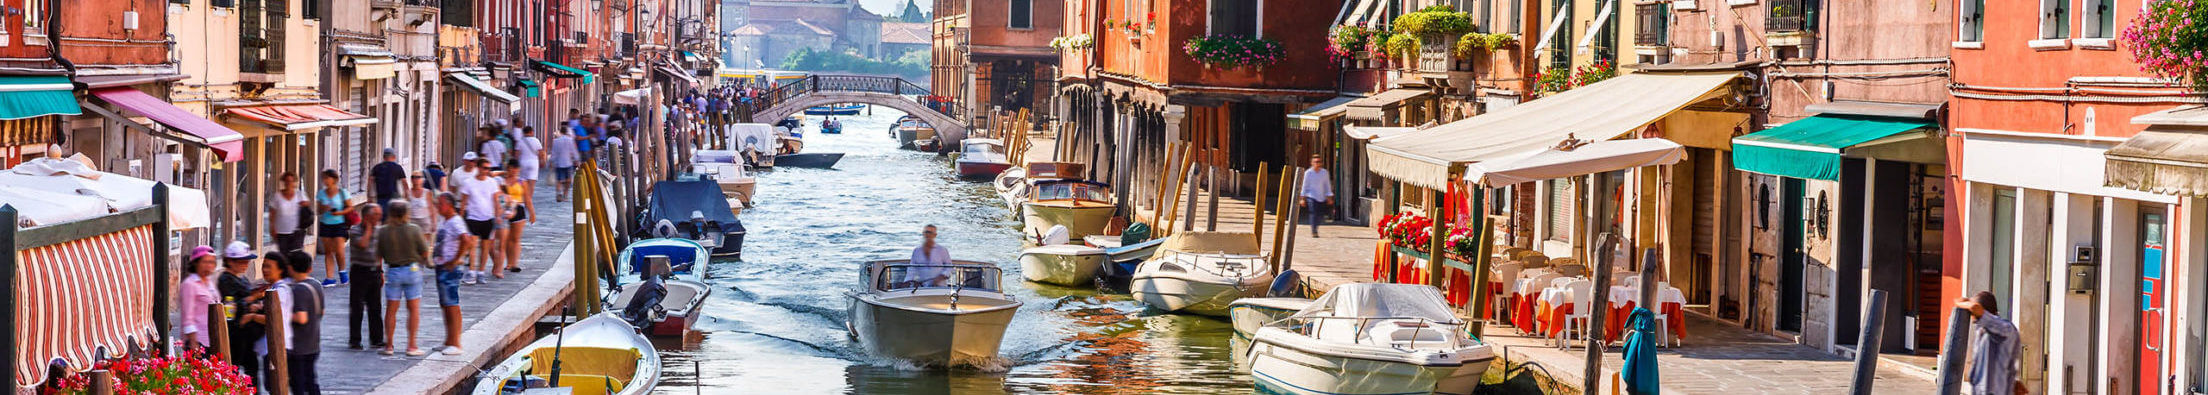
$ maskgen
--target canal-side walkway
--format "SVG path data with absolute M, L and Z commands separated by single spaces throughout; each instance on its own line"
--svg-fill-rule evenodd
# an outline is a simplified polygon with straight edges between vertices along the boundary
M 346 349 L 349 294 L 345 285 L 326 289 L 326 311 L 321 332 L 323 350 L 318 363 L 319 381 L 326 394 L 445 394 L 462 388 L 481 368 L 507 353 L 502 349 L 531 341 L 536 320 L 553 312 L 572 291 L 573 277 L 572 245 L 573 215 L 569 202 L 553 202 L 552 187 L 539 186 L 537 200 L 538 222 L 523 231 L 520 265 L 525 271 L 478 285 L 464 285 L 460 288 L 463 326 L 461 355 L 446 355 L 438 352 L 446 334 L 432 278 L 425 278 L 418 344 L 428 355 L 421 357 L 405 357 L 404 312 L 400 314 L 396 356 L 381 356 L 373 350 Z

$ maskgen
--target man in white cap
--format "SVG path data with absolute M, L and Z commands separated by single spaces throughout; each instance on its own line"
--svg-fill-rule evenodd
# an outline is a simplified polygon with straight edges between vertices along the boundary
M 474 181 L 476 173 L 482 171 L 477 165 L 477 161 L 482 157 L 476 153 L 471 151 L 463 154 L 461 160 L 460 167 L 453 172 L 445 184 L 445 190 L 452 192 L 458 192 L 462 185 Z

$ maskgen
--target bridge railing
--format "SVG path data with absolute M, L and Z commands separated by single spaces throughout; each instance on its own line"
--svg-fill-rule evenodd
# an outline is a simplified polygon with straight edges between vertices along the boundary
M 744 110 L 751 114 L 809 95 L 821 92 L 864 92 L 888 94 L 910 97 L 920 104 L 954 118 L 958 117 L 956 106 L 945 100 L 938 100 L 930 95 L 929 89 L 898 77 L 857 75 L 812 75 L 804 78 L 786 81 L 759 97 L 754 98 Z

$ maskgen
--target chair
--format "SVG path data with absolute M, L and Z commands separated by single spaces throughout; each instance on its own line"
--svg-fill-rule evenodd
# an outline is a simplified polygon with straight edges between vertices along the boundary
M 1523 269 L 1523 263 L 1503 263 L 1494 265 L 1495 276 L 1494 280 L 1500 285 L 1492 293 L 1499 295 L 1511 295 L 1517 279 Z M 1507 306 L 1502 297 L 1498 297 L 1490 299 L 1490 319 L 1500 319 L 1502 310 Z
M 1538 255 L 1529 255 L 1519 258 L 1519 262 L 1523 263 L 1525 268 L 1542 268 L 1549 267 L 1549 260 L 1547 257 Z
M 1587 266 L 1575 263 L 1569 264 L 1558 264 L 1554 265 L 1556 271 L 1561 274 L 1572 277 L 1582 277 L 1586 275 L 1587 271 Z
M 1591 326 L 1591 312 L 1598 308 L 1603 308 L 1607 306 L 1596 306 L 1593 297 L 1593 282 L 1575 279 L 1564 286 L 1569 288 L 1569 296 L 1574 307 L 1572 312 L 1565 316 L 1563 331 L 1558 331 L 1556 337 L 1560 349 L 1568 349 L 1571 336 L 1576 333 L 1580 333 L 1580 338 L 1591 341 L 1592 337 L 1582 332 L 1594 330 Z

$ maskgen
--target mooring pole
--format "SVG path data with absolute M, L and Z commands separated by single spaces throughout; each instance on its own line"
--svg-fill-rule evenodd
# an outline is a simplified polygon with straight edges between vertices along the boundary
M 1950 314 L 1938 362 L 1937 375 L 1938 395 L 1950 395 L 1958 393 L 1966 376 L 1962 374 L 1963 363 L 1968 353 L 1966 342 L 1969 337 L 1970 312 L 1962 308 L 1954 308 Z
M 1854 363 L 1854 375 L 1850 393 L 1856 395 L 1867 395 L 1871 393 L 1877 366 L 1883 331 L 1884 306 L 1886 299 L 1886 291 L 1873 289 L 1868 296 L 1863 313 L 1862 327 L 1857 344 L 1858 348 Z

